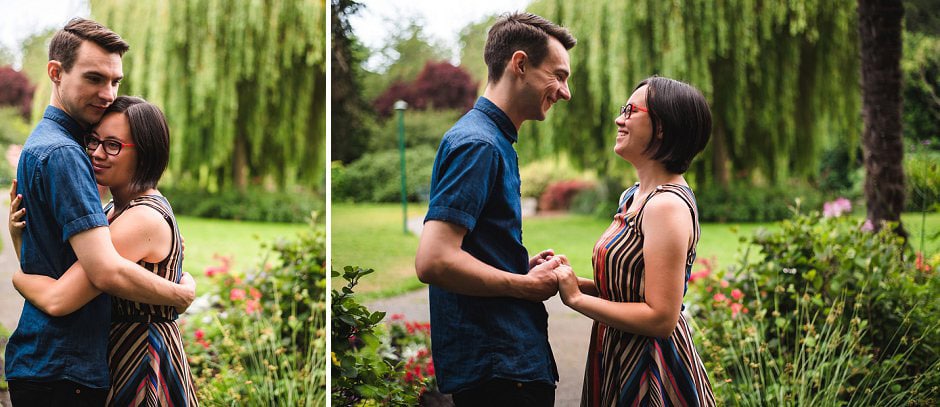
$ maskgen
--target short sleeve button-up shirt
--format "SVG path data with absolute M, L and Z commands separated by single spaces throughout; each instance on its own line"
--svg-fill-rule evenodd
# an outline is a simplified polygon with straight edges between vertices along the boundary
M 509 273 L 524 274 L 528 273 L 528 254 L 522 243 L 520 181 L 517 155 L 512 145 L 517 139 L 517 131 L 507 115 L 488 99 L 480 97 L 472 109 L 457 122 L 444 136 L 438 150 L 433 167 L 429 207 L 425 221 L 438 220 L 462 226 L 468 230 L 461 248 L 483 262 Z M 558 377 L 547 336 L 547 313 L 542 303 L 507 297 L 479 297 L 456 294 L 432 285 L 430 289 L 430 306 L 433 355 L 437 380 L 442 393 L 451 393 L 470 388 L 492 379 L 499 378 L 527 382 L 542 382 L 553 385 Z
M 91 164 L 81 142 L 86 131 L 62 110 L 49 105 L 40 122 L 25 143 L 17 169 L 18 191 L 24 198 L 23 205 L 27 210 L 27 226 L 23 235 L 21 254 L 21 268 L 27 273 L 44 275 L 59 278 L 77 259 L 68 239 L 85 230 L 108 225 L 100 200 Z M 6 349 L 6 375 L 8 380 L 52 381 L 68 380 L 94 388 L 108 388 L 107 346 L 110 321 L 110 297 L 103 293 L 74 313 L 61 317 L 51 317 L 26 301 L 16 329 L 11 336 Z

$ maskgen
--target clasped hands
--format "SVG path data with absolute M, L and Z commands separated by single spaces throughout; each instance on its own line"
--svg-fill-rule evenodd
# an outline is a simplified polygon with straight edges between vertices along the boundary
M 542 302 L 559 293 L 563 302 L 567 305 L 573 299 L 581 294 L 577 277 L 573 271 L 566 256 L 562 254 L 555 254 L 551 248 L 543 251 L 529 259 L 529 271 L 526 276 L 529 280 L 531 285 L 527 297 L 532 300 Z

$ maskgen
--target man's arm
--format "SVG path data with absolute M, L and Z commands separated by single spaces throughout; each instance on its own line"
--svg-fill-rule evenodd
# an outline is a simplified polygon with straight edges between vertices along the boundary
M 151 304 L 174 306 L 181 312 L 189 306 L 195 297 L 195 284 L 177 284 L 167 280 L 122 257 L 116 250 L 111 241 L 110 232 L 107 227 L 96 227 L 73 235 L 69 240 L 87 277 L 95 287 L 110 294 L 134 301 Z
M 499 296 L 514 297 L 534 301 L 544 301 L 557 293 L 557 279 L 552 270 L 560 263 L 554 257 L 530 269 L 528 274 L 520 275 L 500 270 L 477 259 L 462 249 L 461 245 L 467 229 L 447 222 L 431 220 L 425 223 L 421 236 L 415 262 L 417 275 L 422 282 L 440 287 L 455 293 L 466 295 L 494 297 Z

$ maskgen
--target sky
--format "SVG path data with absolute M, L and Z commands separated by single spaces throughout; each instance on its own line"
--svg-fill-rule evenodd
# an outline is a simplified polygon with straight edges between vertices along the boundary
M 459 57 L 456 53 L 459 40 L 459 33 L 462 28 L 471 23 L 493 14 L 523 10 L 532 0 L 362 0 L 363 8 L 350 19 L 353 30 L 360 41 L 371 49 L 380 49 L 394 26 L 394 20 L 413 15 L 419 16 L 424 23 L 424 32 L 453 50 L 452 62 L 458 62 Z M 366 67 L 371 70 L 382 64 L 379 55 L 367 62 Z
M 21 56 L 18 49 L 21 42 L 30 35 L 50 28 L 63 26 L 70 19 L 76 16 L 89 17 L 89 11 L 86 0 L 0 0 L 0 45 L 13 52 L 16 59 L 14 67 L 19 68 Z

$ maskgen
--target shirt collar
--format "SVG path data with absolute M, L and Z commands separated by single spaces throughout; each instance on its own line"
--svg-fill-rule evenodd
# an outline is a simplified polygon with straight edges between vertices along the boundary
M 64 127 L 71 137 L 81 145 L 86 134 L 88 131 L 64 111 L 49 104 L 44 112 L 43 117 L 44 119 L 48 119 Z
M 473 108 L 482 112 L 488 116 L 497 126 L 511 143 L 516 143 L 518 136 L 518 132 L 511 120 L 508 117 L 498 106 L 486 98 L 481 96 L 476 102 Z

